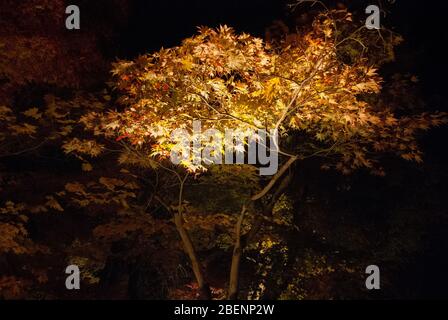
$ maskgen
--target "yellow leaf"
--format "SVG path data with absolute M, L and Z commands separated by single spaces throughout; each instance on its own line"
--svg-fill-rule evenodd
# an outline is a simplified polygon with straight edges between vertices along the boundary
M 193 61 L 192 61 L 190 57 L 190 59 L 184 58 L 186 59 L 181 60 L 182 65 L 185 70 L 189 71 L 193 69 L 194 65 Z
M 35 133 L 36 133 L 36 131 L 37 127 L 29 124 L 27 123 L 22 124 L 24 125 L 13 125 L 9 126 L 9 129 L 13 131 L 13 134 L 18 135 L 31 135 Z
M 89 172 L 93 170 L 93 168 L 91 164 L 87 163 L 83 163 L 82 166 L 82 170 L 86 172 Z
M 377 74 L 377 69 L 373 68 L 371 68 L 367 71 L 366 75 L 370 77 L 378 75 Z
M 271 99 L 272 99 L 275 93 L 276 88 L 280 85 L 280 78 L 276 77 L 271 79 L 270 79 L 267 84 L 265 91 L 265 97 L 270 100 Z
M 65 185 L 65 189 L 69 192 L 74 193 L 83 194 L 85 195 L 86 193 L 82 184 L 76 182 L 74 183 L 68 183 Z
M 72 126 L 64 126 L 63 128 L 62 126 L 60 133 L 62 136 L 66 136 L 72 132 L 73 128 Z
M 48 201 L 46 202 L 46 206 L 50 208 L 54 209 L 58 211 L 63 212 L 64 210 L 60 204 L 58 202 L 53 196 L 48 196 L 46 197 Z
M 39 113 L 39 112 L 38 108 L 32 108 L 22 113 L 25 115 L 25 116 L 33 118 L 37 120 L 41 118 L 42 117 L 42 113 Z

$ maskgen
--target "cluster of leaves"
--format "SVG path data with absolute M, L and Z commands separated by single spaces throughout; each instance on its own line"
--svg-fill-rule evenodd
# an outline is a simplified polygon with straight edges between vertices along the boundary
M 74 121 L 68 120 L 71 110 L 62 104 L 58 105 L 57 104 L 54 96 L 46 96 L 47 103 L 46 107 L 41 109 L 34 107 L 20 113 L 14 113 L 11 108 L 4 106 L 0 106 L 0 157 L 3 158 L 17 156 L 35 151 L 46 143 L 60 143 L 65 136 L 72 131 Z M 32 254 L 36 253 L 36 248 L 30 242 L 25 225 L 29 219 L 29 215 L 56 210 L 62 213 L 63 209 L 55 196 L 50 194 L 45 196 L 41 203 L 28 204 L 9 201 L 2 202 L 0 225 L 2 232 L 0 243 L 1 252 L 12 252 L 16 254 Z
M 279 297 L 281 300 L 294 300 L 299 299 L 318 300 L 331 299 L 338 295 L 338 291 L 337 284 L 333 283 L 329 279 L 344 276 L 346 277 L 357 273 L 360 274 L 363 270 L 357 270 L 356 265 L 351 262 L 348 262 L 342 259 L 334 259 L 333 257 L 318 253 L 311 250 L 306 250 L 301 259 L 300 263 L 296 262 L 292 269 L 292 273 L 297 276 L 293 277 Z
M 63 141 L 72 135 L 78 134 L 79 137 L 82 130 L 78 125 L 78 119 L 85 111 L 86 107 L 90 110 L 103 110 L 106 106 L 107 101 L 102 97 L 99 98 L 91 94 L 82 95 L 79 91 L 72 99 L 65 100 L 49 94 L 44 97 L 45 105 L 41 107 L 33 107 L 21 112 L 14 112 L 9 106 L 0 106 L 0 157 L 15 156 L 36 150 L 46 144 L 59 145 Z M 80 147 L 84 144 L 94 144 L 88 149 L 93 152 L 92 156 L 100 153 L 93 151 L 94 147 L 101 148 L 97 143 L 78 139 Z M 67 142 L 67 150 L 70 151 L 70 143 Z
M 110 43 L 112 30 L 123 24 L 120 20 L 127 16 L 128 4 L 126 0 L 98 1 L 94 3 L 87 1 L 79 1 L 75 3 L 83 9 L 83 28 L 78 32 L 71 32 L 65 29 L 66 9 L 68 3 L 63 0 L 41 0 L 19 1 L 5 0 L 0 3 L 0 10 L 2 17 L 0 21 L 0 79 L 3 85 L 0 91 L 0 103 L 10 102 L 12 97 L 24 86 L 30 83 L 37 85 L 49 85 L 59 88 L 76 88 L 89 86 L 102 80 L 107 73 L 107 62 L 101 51 L 100 38 L 103 44 Z M 98 11 L 102 12 L 106 9 L 105 16 L 101 21 L 87 13 Z

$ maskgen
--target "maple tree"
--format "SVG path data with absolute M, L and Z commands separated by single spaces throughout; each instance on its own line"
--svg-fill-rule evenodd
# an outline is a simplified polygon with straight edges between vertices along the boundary
M 352 54 L 349 62 L 344 62 L 342 56 L 348 42 L 360 43 L 360 28 L 348 35 L 338 28 L 352 23 L 352 15 L 344 10 L 326 12 L 319 15 L 309 30 L 273 46 L 247 34 L 238 34 L 225 25 L 213 30 L 202 26 L 197 35 L 183 41 L 180 46 L 141 56 L 133 61 L 119 61 L 114 66 L 113 73 L 116 79 L 116 88 L 123 94 L 120 100 L 122 107 L 115 111 L 91 113 L 81 118 L 81 122 L 98 136 L 114 139 L 122 145 L 123 151 L 119 159 L 120 163 L 163 171 L 173 175 L 179 187 L 178 196 L 156 197 L 173 215 L 176 226 L 190 260 L 203 297 L 210 297 L 209 290 L 192 241 L 183 221 L 188 209 L 184 200 L 185 184 L 189 179 L 200 179 L 208 169 L 213 177 L 213 166 L 195 165 L 193 157 L 182 162 L 179 168 L 169 162 L 169 154 L 177 146 L 170 133 L 179 128 L 191 131 L 192 120 L 201 120 L 204 129 L 232 129 L 246 131 L 255 129 L 276 130 L 280 134 L 279 150 L 283 163 L 278 173 L 265 183 L 257 181 L 243 202 L 240 214 L 232 214 L 235 225 L 234 246 L 228 293 L 228 298 L 236 298 L 238 293 L 239 266 L 242 252 L 248 241 L 257 231 L 264 217 L 269 216 L 288 183 L 287 173 L 296 162 L 313 157 L 324 159 L 323 168 L 335 168 L 345 174 L 364 167 L 375 174 L 384 175 L 378 159 L 385 153 L 393 153 L 406 160 L 422 162 L 422 155 L 417 143 L 417 132 L 446 122 L 446 115 L 441 113 L 399 117 L 395 116 L 390 108 L 369 102 L 369 98 L 380 94 L 382 80 L 377 71 L 380 62 L 372 62 L 362 49 L 357 56 Z M 243 236 L 244 220 L 248 215 L 252 220 Z M 82 151 L 79 141 L 72 142 L 73 148 Z M 220 142 L 216 149 L 224 153 L 224 145 Z M 250 176 L 253 172 L 250 166 L 243 166 Z M 206 140 L 204 136 L 195 136 L 199 140 Z

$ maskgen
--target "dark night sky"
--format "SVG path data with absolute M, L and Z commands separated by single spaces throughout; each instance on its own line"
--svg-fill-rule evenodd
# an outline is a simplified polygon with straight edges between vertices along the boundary
M 194 34 L 197 26 L 203 25 L 212 27 L 224 24 L 234 27 L 240 31 L 245 31 L 259 36 L 263 36 L 265 28 L 274 20 L 283 16 L 285 12 L 285 0 L 230 0 L 222 1 L 190 0 L 154 1 L 136 0 L 134 7 L 134 13 L 127 38 L 127 43 L 138 52 L 145 52 L 179 44 L 181 40 Z M 142 36 L 147 41 L 141 41 Z
M 414 70 L 420 76 L 426 92 L 428 95 L 439 94 L 446 95 L 446 77 L 448 69 L 447 56 L 445 50 L 448 38 L 447 33 L 446 14 L 448 7 L 448 3 L 442 0 L 424 1 L 408 1 L 398 0 L 392 11 L 391 15 L 386 18 L 388 24 L 395 27 L 398 32 L 404 36 L 405 42 L 402 49 L 399 53 L 409 54 L 402 63 L 403 68 Z

